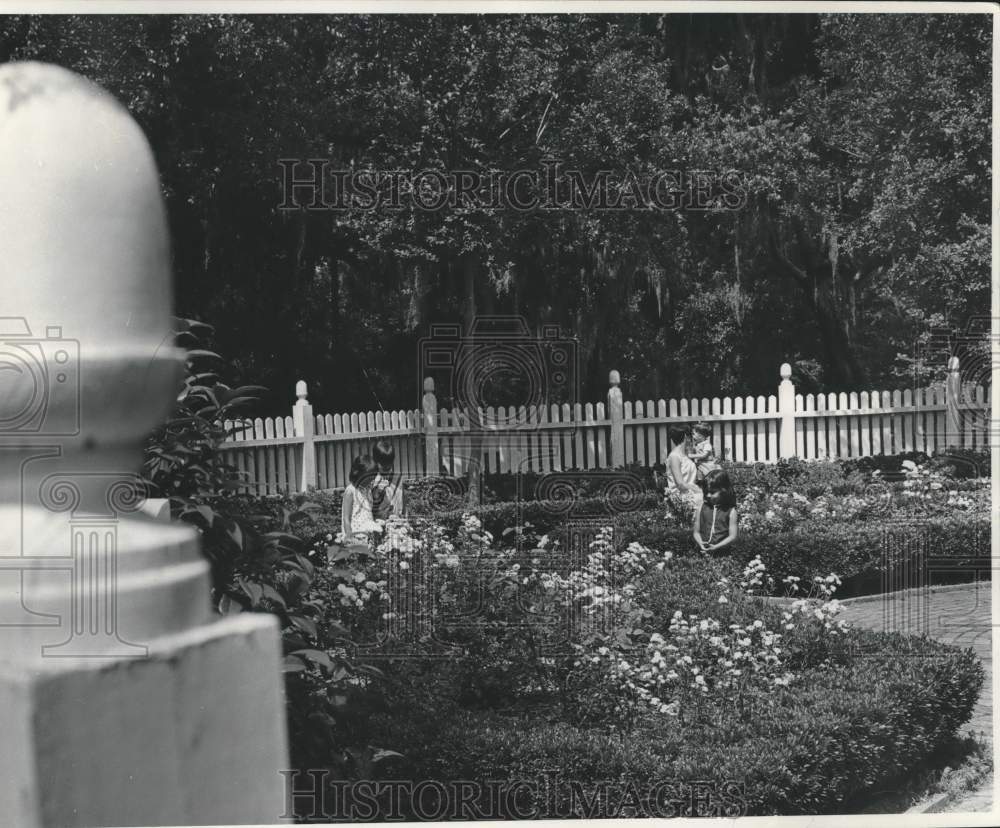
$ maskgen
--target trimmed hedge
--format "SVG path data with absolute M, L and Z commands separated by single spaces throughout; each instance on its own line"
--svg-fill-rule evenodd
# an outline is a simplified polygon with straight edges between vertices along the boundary
M 758 535 L 743 533 L 728 555 L 741 566 L 759 555 L 772 576 L 796 575 L 804 579 L 820 574 L 836 573 L 844 580 L 837 597 L 843 598 L 882 592 L 881 580 L 887 564 L 887 554 L 922 553 L 931 558 L 931 583 L 966 582 L 977 576 L 984 581 L 990 579 L 990 523 L 988 518 L 968 519 L 957 517 L 929 521 L 922 524 L 887 524 L 883 522 L 858 522 L 847 524 L 810 524 L 805 531 L 772 532 Z M 616 524 L 616 534 L 652 548 L 672 551 L 676 554 L 695 554 L 690 529 L 665 526 L 661 513 L 649 511 L 621 517 Z
M 989 579 L 990 524 L 988 518 L 964 518 L 956 516 L 914 524 L 887 524 L 883 522 L 810 523 L 804 531 L 769 532 L 761 535 L 742 533 L 728 557 L 741 566 L 759 554 L 773 576 L 796 575 L 803 578 L 835 572 L 844 580 L 837 597 L 845 598 L 881 592 L 888 550 L 920 551 L 933 559 L 932 584 L 966 582 L 974 578 Z M 615 538 L 682 555 L 695 554 L 690 528 L 666 525 L 661 495 L 653 492 L 641 495 L 632 505 L 636 510 L 611 516 L 603 499 L 582 499 L 573 504 L 572 519 L 615 524 Z M 497 539 L 521 520 L 528 522 L 535 536 L 560 533 L 567 520 L 567 505 L 560 501 L 534 501 L 521 504 L 508 502 L 481 506 L 471 511 Z M 342 495 L 338 492 L 312 492 L 307 499 L 319 508 L 291 519 L 292 530 L 307 541 L 340 532 Z M 260 520 L 264 529 L 281 529 L 283 511 L 294 513 L 297 498 L 240 496 L 227 499 L 228 513 Z M 436 513 L 432 518 L 453 533 L 457 530 L 467 509 Z
M 854 801 L 911 770 L 950 738 L 970 717 L 984 679 L 984 670 L 971 650 L 960 651 L 932 641 L 870 632 L 851 632 L 846 641 L 872 657 L 855 658 L 852 664 L 805 673 L 802 685 L 773 698 L 748 719 L 739 720 L 723 707 L 707 710 L 696 730 L 681 727 L 673 718 L 652 716 L 626 735 L 597 728 L 583 729 L 536 714 L 514 716 L 450 707 L 419 716 L 410 711 L 376 722 L 373 738 L 386 738 L 407 757 L 398 777 L 416 780 L 468 780 L 486 786 L 487 780 L 525 781 L 515 805 L 522 814 L 551 818 L 574 816 L 676 816 L 707 798 L 712 816 L 843 813 Z M 476 805 L 484 818 L 511 818 L 503 803 L 484 798 Z M 657 806 L 649 801 L 650 790 L 665 783 L 677 786 Z M 587 802 L 596 803 L 596 811 L 586 813 Z M 638 813 L 621 807 L 638 803 Z
M 506 529 L 517 526 L 521 521 L 528 522 L 537 535 L 560 531 L 568 520 L 615 523 L 625 515 L 645 513 L 655 509 L 662 519 L 664 511 L 662 493 L 649 492 L 641 495 L 628 505 L 629 511 L 614 513 L 603 498 L 582 498 L 569 505 L 563 501 L 530 501 L 522 503 L 512 502 L 489 504 L 473 509 L 459 509 L 448 512 L 434 513 L 433 519 L 449 529 L 456 529 L 465 513 L 475 514 L 482 522 L 485 529 L 499 539 Z
M 407 668 L 405 686 L 395 685 L 384 705 L 363 724 L 368 739 L 402 753 L 381 771 L 389 778 L 411 780 L 433 794 L 434 786 L 478 785 L 483 793 L 465 809 L 435 811 L 434 796 L 422 797 L 418 808 L 402 808 L 404 818 L 477 819 L 712 815 L 721 817 L 843 813 L 920 766 L 970 719 L 986 674 L 972 649 L 961 650 L 929 639 L 855 629 L 834 638 L 812 629 L 803 639 L 793 633 L 784 643 L 792 652 L 818 635 L 819 649 L 788 662 L 799 677 L 787 688 L 749 689 L 748 705 L 742 710 L 724 697 L 709 694 L 678 718 L 648 713 L 628 729 L 573 724 L 555 699 L 537 704 L 518 696 L 505 668 L 507 703 L 473 708 L 456 691 L 462 660 Z M 781 610 L 778 606 L 735 603 L 719 609 L 715 581 L 730 562 L 719 560 L 718 571 L 692 560 L 675 562 L 665 571 L 648 573 L 639 584 L 638 603 L 650 613 L 646 629 L 664 632 L 675 610 L 744 623 L 752 617 L 775 629 Z M 519 788 L 517 797 L 496 796 L 491 779 Z

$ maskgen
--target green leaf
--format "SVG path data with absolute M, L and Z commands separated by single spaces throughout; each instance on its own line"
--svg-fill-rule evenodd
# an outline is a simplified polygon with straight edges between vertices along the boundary
M 211 351 L 200 349 L 195 349 L 193 350 L 189 350 L 184 354 L 188 360 L 209 359 L 222 362 L 222 358 L 216 353 Z
M 298 615 L 291 615 L 290 620 L 293 625 L 314 638 L 318 636 L 318 631 L 316 623 L 313 619 Z
M 299 672 L 306 669 L 306 665 L 303 660 L 294 656 L 290 655 L 285 657 L 283 664 L 283 672 Z
M 328 654 L 323 651 L 315 649 L 303 649 L 294 651 L 291 655 L 299 656 L 304 659 L 319 664 L 331 672 L 334 668 L 334 663 Z
M 286 603 L 284 597 L 272 586 L 268 584 L 264 584 L 262 587 L 263 596 L 284 608 L 286 607 Z
M 251 599 L 252 605 L 256 606 L 260 601 L 264 593 L 263 589 L 259 584 L 243 579 L 239 579 L 238 582 L 242 589 Z

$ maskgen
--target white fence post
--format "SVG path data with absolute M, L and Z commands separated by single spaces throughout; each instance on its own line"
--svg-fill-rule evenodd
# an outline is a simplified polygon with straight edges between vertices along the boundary
M 779 445 L 779 458 L 792 458 L 796 456 L 795 433 L 795 387 L 791 380 L 791 366 L 787 363 L 783 363 L 780 368 L 781 382 L 779 386 L 778 401 L 778 407 L 780 418 Z
M 946 405 L 946 432 L 945 449 L 961 447 L 963 439 L 962 428 L 962 420 L 960 406 L 962 398 L 962 389 L 960 371 L 960 362 L 958 356 L 953 356 L 948 359 L 947 376 L 945 385 Z
M 293 421 L 295 432 L 295 436 L 303 438 L 301 471 L 299 481 L 300 491 L 305 492 L 317 486 L 317 476 L 315 444 L 313 440 L 315 429 L 312 406 L 307 399 L 307 384 L 303 381 L 298 381 L 296 385 L 296 392 L 297 400 L 293 408 Z
M 434 392 L 434 379 L 428 376 L 424 381 L 424 393 L 422 401 L 423 415 L 423 427 L 425 438 L 426 475 L 431 476 L 438 475 L 440 470 L 437 418 L 437 401 Z
M 625 463 L 623 409 L 622 393 L 620 387 L 620 373 L 616 370 L 611 370 L 609 374 L 609 388 L 607 396 L 608 414 L 610 421 L 610 467 L 615 468 L 623 467 Z

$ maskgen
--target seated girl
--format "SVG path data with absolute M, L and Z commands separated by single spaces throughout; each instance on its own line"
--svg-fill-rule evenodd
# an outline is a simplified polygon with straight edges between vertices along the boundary
M 349 476 L 349 485 L 345 488 L 342 505 L 342 530 L 345 543 L 367 543 L 372 535 L 383 531 L 383 525 L 374 519 L 372 501 L 374 487 L 379 483 L 379 467 L 369 455 L 361 455 L 354 458 Z
M 713 470 L 707 474 L 704 483 L 704 502 L 696 512 L 693 527 L 694 540 L 702 552 L 713 553 L 729 547 L 738 538 L 738 516 L 735 496 L 728 474 L 721 470 Z

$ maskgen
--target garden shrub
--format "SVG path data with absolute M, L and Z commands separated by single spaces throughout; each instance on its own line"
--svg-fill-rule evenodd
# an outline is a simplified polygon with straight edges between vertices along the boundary
M 868 792 L 910 770 L 947 741 L 970 716 L 984 679 L 984 670 L 971 650 L 960 651 L 929 640 L 854 630 L 843 640 L 851 662 L 807 672 L 799 686 L 758 699 L 755 716 L 739 718 L 728 707 L 706 707 L 698 723 L 683 725 L 671 717 L 650 715 L 626 734 L 599 727 L 579 727 L 531 712 L 515 715 L 453 707 L 432 710 L 412 709 L 372 719 L 373 737 L 386 741 L 392 733 L 394 746 L 406 756 L 395 766 L 393 776 L 415 780 L 470 780 L 488 791 L 487 780 L 522 782 L 519 800 L 501 803 L 478 799 L 472 815 L 495 819 L 517 817 L 502 806 L 516 806 L 521 816 L 559 817 L 674 816 L 690 814 L 700 801 L 712 816 L 841 813 Z M 661 801 L 649 801 L 659 784 Z M 461 811 L 441 818 L 463 818 Z
M 872 481 L 873 473 L 878 472 L 886 479 L 901 478 L 904 460 L 933 471 L 941 471 L 951 482 L 990 475 L 990 453 L 969 449 L 949 449 L 932 457 L 921 451 L 912 451 L 889 455 L 878 454 L 864 457 L 832 460 L 804 460 L 797 458 L 782 459 L 775 463 L 722 462 L 722 466 L 730 475 L 737 489 L 756 485 L 769 492 L 787 491 L 801 493 L 813 499 L 827 491 L 837 495 L 860 494 Z
M 583 498 L 572 503 L 571 510 L 565 501 L 546 501 L 508 502 L 489 504 L 474 508 L 458 509 L 454 511 L 437 513 L 433 516 L 436 521 L 454 531 L 461 522 L 463 514 L 475 514 L 483 523 L 484 528 L 496 537 L 501 537 L 505 531 L 522 523 L 528 523 L 534 534 L 539 535 L 561 531 L 568 519 L 589 522 L 615 522 L 624 514 L 640 513 L 644 510 L 657 509 L 662 519 L 662 493 L 647 492 L 628 505 L 629 511 L 616 514 L 610 510 L 607 501 L 599 498 Z
M 571 486 L 577 499 L 596 499 L 605 494 L 610 483 L 621 480 L 638 494 L 643 491 L 654 492 L 660 490 L 653 469 L 635 464 L 631 464 L 621 469 L 599 469 L 544 472 L 528 471 L 517 473 L 484 472 L 482 476 L 482 506 L 498 503 L 536 500 L 538 493 L 545 493 L 546 485 L 555 482 Z M 436 477 L 408 480 L 404 482 L 404 498 L 423 514 L 433 511 L 459 511 L 466 503 L 467 494 L 465 478 L 441 475 Z
M 950 448 L 946 451 L 936 454 L 931 460 L 931 467 L 940 470 L 953 479 L 981 478 L 991 476 L 991 456 L 990 451 L 959 448 Z
M 918 465 L 924 465 L 931 459 L 924 451 L 910 451 L 890 455 L 880 454 L 863 457 L 846 459 L 839 461 L 841 466 L 846 474 L 857 471 L 869 475 L 875 471 L 879 471 L 884 474 L 901 472 L 903 461 L 910 461 Z
M 985 517 L 965 518 L 955 516 L 914 523 L 887 524 L 883 521 L 846 523 L 814 522 L 799 531 L 781 531 L 756 534 L 743 532 L 728 556 L 741 566 L 759 555 L 771 571 L 808 578 L 819 572 L 837 572 L 843 580 L 841 598 L 881 592 L 881 579 L 886 566 L 885 555 L 888 549 L 922 551 L 934 558 L 935 572 L 932 576 L 933 583 L 961 582 L 977 578 L 990 579 L 989 567 L 982 564 L 989 555 L 990 520 Z M 660 511 L 643 511 L 620 517 L 616 523 L 616 532 L 621 536 L 650 547 L 670 551 L 676 555 L 695 555 L 690 528 L 668 525 Z

